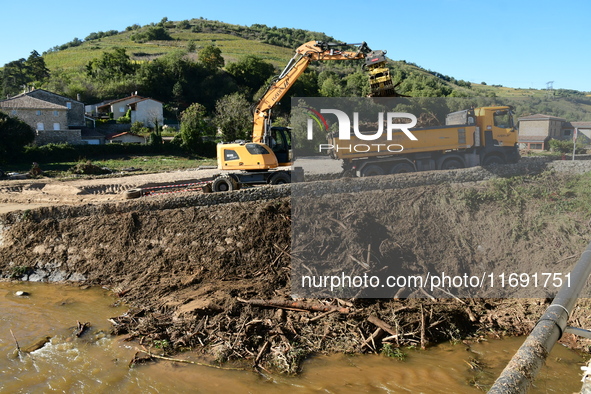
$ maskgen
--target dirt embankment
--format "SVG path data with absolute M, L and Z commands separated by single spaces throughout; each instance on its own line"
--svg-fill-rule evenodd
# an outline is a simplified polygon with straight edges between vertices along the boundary
M 320 352 L 380 352 L 399 346 L 419 346 L 440 341 L 484 338 L 489 335 L 527 334 L 548 305 L 548 298 L 524 299 L 436 298 L 412 299 L 338 299 L 302 300 L 294 305 L 290 296 L 292 207 L 283 187 L 245 191 L 200 198 L 187 196 L 64 208 L 43 208 L 0 216 L 0 271 L 3 278 L 35 280 L 74 280 L 111 287 L 132 309 L 115 320 L 114 332 L 131 336 L 146 346 L 154 343 L 171 351 L 187 348 L 203 349 L 203 354 L 218 361 L 237 360 L 262 367 L 294 373 L 305 355 Z M 382 259 L 389 258 L 416 271 L 431 269 L 431 263 L 474 263 L 488 267 L 518 262 L 563 268 L 571 267 L 588 242 L 588 219 L 579 212 L 556 211 L 555 197 L 575 198 L 562 192 L 572 182 L 560 175 L 547 175 L 523 180 L 522 184 L 426 185 L 407 189 L 367 192 L 360 198 L 389 207 L 390 216 L 378 219 L 384 236 L 373 250 Z M 346 241 L 347 250 L 334 250 L 344 255 L 368 249 L 361 224 L 367 217 L 352 215 L 335 217 L 331 207 L 341 202 L 339 194 L 311 198 L 309 203 L 324 206 L 323 215 L 309 224 L 308 242 L 320 244 L 331 235 L 318 233 L 314 223 L 335 221 Z M 591 302 L 582 299 L 572 318 L 580 326 L 591 326 Z M 534 182 L 545 192 L 536 197 L 526 189 Z M 565 336 L 572 346 L 583 348 L 588 345 L 585 341 Z M 203 198 L 217 199 L 205 205 Z

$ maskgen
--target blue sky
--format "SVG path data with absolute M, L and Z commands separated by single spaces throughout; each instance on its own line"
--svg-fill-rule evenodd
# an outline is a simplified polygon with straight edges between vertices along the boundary
M 50 48 L 70 41 L 76 37 L 82 39 L 93 32 L 124 29 L 133 24 L 143 25 L 160 21 L 164 16 L 173 21 L 203 17 L 239 25 L 264 24 L 270 26 L 299 28 L 323 32 L 339 40 L 352 43 L 366 41 L 372 49 L 386 49 L 391 59 L 408 61 L 437 72 L 476 83 L 483 82 L 518 88 L 546 88 L 546 82 L 553 81 L 554 88 L 591 91 L 591 28 L 590 24 L 591 2 L 585 0 L 539 1 L 501 0 L 491 2 L 475 0 L 299 1 L 263 2 L 228 0 L 224 1 L 178 0 L 145 0 L 133 3 L 118 3 L 30 0 L 5 2 L 2 6 L 0 65 L 29 55 L 34 49 L 41 53 Z

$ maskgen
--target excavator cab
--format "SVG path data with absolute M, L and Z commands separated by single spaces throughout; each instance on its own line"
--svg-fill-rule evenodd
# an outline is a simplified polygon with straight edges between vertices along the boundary
M 292 160 L 291 130 L 292 128 L 284 127 L 271 127 L 270 132 L 264 139 L 264 143 L 271 148 L 277 159 L 279 166 L 286 166 L 291 164 Z

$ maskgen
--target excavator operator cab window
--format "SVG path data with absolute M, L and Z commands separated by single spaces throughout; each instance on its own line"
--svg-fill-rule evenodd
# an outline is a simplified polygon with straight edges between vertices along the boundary
M 248 143 L 247 145 L 246 143 L 246 148 L 249 153 L 253 155 L 269 154 L 270 152 L 261 145 L 253 143 Z
M 283 129 L 271 129 L 271 136 L 270 140 L 271 144 L 270 146 L 274 152 L 287 152 L 291 147 L 290 133 Z
M 512 118 L 511 113 L 510 111 L 498 110 L 496 110 L 493 116 L 494 120 L 494 126 L 507 129 L 508 128 L 512 128 L 513 126 Z
M 239 160 L 239 156 L 236 152 L 236 151 L 229 149 L 225 149 L 224 152 L 224 157 L 225 161 Z

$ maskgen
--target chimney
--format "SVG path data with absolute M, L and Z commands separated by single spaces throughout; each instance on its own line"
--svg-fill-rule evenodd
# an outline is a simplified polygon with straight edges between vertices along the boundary
M 76 98 L 77 96 L 77 101 L 82 101 L 79 99 L 81 99 L 80 95 L 78 92 L 77 94 Z

